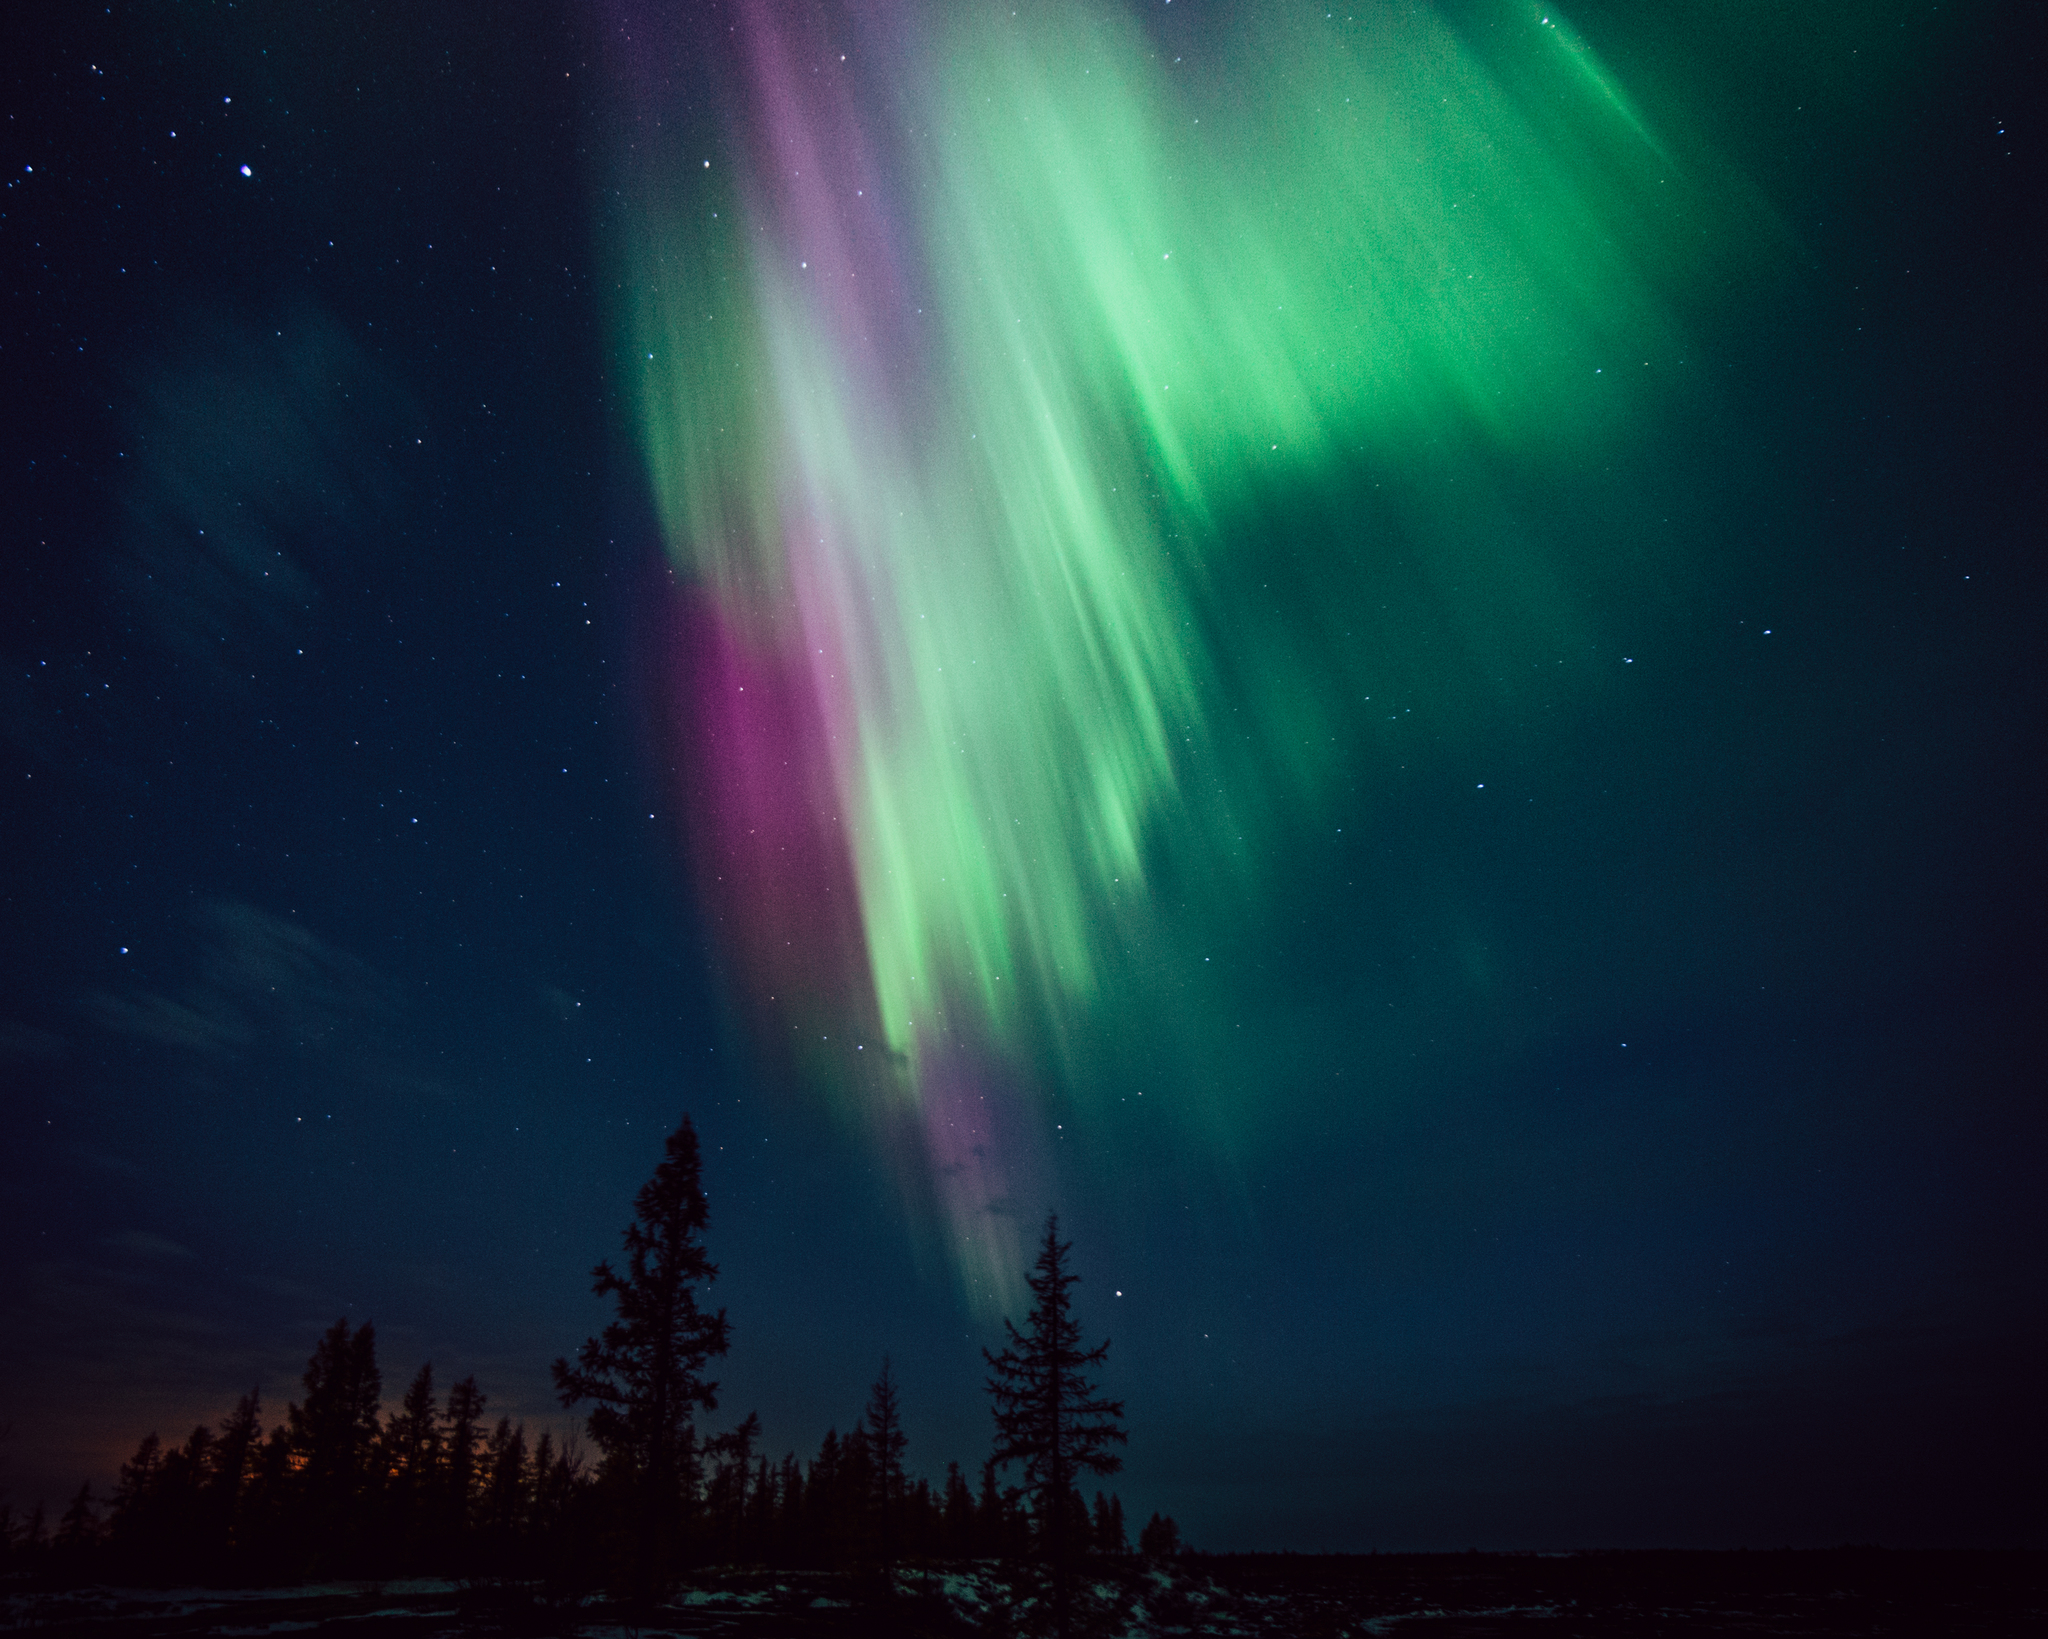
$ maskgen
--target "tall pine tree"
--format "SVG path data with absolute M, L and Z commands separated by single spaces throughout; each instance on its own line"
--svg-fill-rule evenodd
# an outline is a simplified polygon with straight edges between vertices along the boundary
M 664 1158 L 636 1197 L 636 1218 L 624 1231 L 625 1271 L 602 1261 L 593 1272 L 593 1292 L 615 1303 L 616 1317 L 599 1336 L 585 1341 L 574 1365 L 558 1358 L 552 1370 L 564 1406 L 592 1403 L 586 1425 L 612 1479 L 632 1498 L 635 1542 L 635 1593 L 652 1594 L 673 1566 L 699 1463 L 694 1414 L 716 1408 L 716 1384 L 704 1376 L 705 1365 L 728 1351 L 729 1328 L 725 1312 L 700 1309 L 696 1288 L 713 1282 L 718 1272 L 701 1243 L 708 1219 L 697 1136 L 687 1115 L 666 1143 Z
M 441 1553 L 459 1561 L 467 1550 L 480 1480 L 479 1449 L 485 1438 L 484 1413 L 488 1398 L 471 1375 L 450 1387 L 446 1401 L 443 1430 L 439 1520 Z
M 983 1353 L 994 1374 L 988 1379 L 996 1424 L 995 1465 L 1022 1464 L 1022 1493 L 1030 1499 L 1040 1546 L 1053 1568 L 1056 1619 L 1062 1635 L 1067 1629 L 1071 1556 L 1088 1529 L 1085 1514 L 1077 1519 L 1077 1478 L 1085 1472 L 1104 1476 L 1121 1468 L 1121 1458 L 1106 1448 L 1125 1442 L 1123 1403 L 1100 1398 L 1088 1373 L 1106 1360 L 1108 1339 L 1091 1349 L 1081 1348 L 1081 1326 L 1072 1313 L 1069 1289 L 1080 1280 L 1066 1266 L 1072 1244 L 1059 1241 L 1056 1216 L 1050 1216 L 1034 1271 L 1026 1277 L 1035 1300 L 1024 1333 L 1005 1319 L 1010 1343 L 1000 1354 Z
M 214 1442 L 207 1488 L 209 1527 L 222 1555 L 240 1552 L 245 1493 L 261 1455 L 260 1393 L 254 1388 L 239 1398 L 233 1412 L 219 1424 L 219 1436 Z
M 890 1361 L 885 1354 L 880 1376 L 873 1386 L 864 1418 L 874 1473 L 877 1545 L 885 1573 L 892 1567 L 899 1553 L 902 1507 L 906 1491 L 903 1457 L 908 1441 L 902 1427 L 897 1388 L 892 1375 Z
M 320 1339 L 304 1373 L 305 1401 L 287 1406 L 287 1426 L 310 1571 L 325 1572 L 353 1559 L 364 1522 L 364 1501 L 373 1481 L 371 1458 L 379 1432 L 381 1376 L 376 1360 L 373 1326 L 367 1322 L 352 1332 L 344 1316 Z
M 385 1485 L 385 1523 L 389 1550 L 402 1570 L 417 1571 L 424 1551 L 437 1545 L 435 1506 L 442 1465 L 440 1416 L 435 1394 L 432 1364 L 423 1363 L 405 1394 L 399 1411 L 387 1418 L 381 1437 L 379 1462 Z

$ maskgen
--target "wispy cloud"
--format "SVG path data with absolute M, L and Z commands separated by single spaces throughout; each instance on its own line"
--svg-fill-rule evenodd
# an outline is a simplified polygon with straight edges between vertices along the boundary
M 85 1010 L 93 1022 L 117 1033 L 198 1054 L 227 1053 L 250 1044 L 255 1035 L 247 1020 L 216 1004 L 219 999 L 202 993 L 189 1002 L 143 991 L 126 997 L 94 992 L 85 999 Z
M 126 994 L 92 993 L 84 1001 L 86 1016 L 104 1029 L 205 1058 L 228 1059 L 263 1045 L 294 1050 L 333 1049 L 344 1039 L 354 1055 L 375 1051 L 384 1028 L 396 1014 L 395 987 L 371 966 L 295 921 L 241 901 L 210 904 L 201 914 L 201 950 L 196 977 L 173 995 L 139 989 Z
M 117 1251 L 154 1262 L 190 1261 L 195 1255 L 191 1249 L 168 1238 L 146 1230 L 129 1230 L 105 1237 L 102 1244 Z

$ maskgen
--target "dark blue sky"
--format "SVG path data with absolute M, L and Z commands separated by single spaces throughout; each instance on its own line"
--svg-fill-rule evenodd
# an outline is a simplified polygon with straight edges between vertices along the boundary
M 2043 1310 L 2041 317 L 2029 242 L 2041 195 L 2038 20 L 2019 4 L 1800 27 L 1726 4 L 1663 22 L 1602 6 L 1575 20 L 1634 84 L 1688 86 L 1686 114 L 1788 226 L 1769 280 L 1694 315 L 1704 379 L 1628 470 L 1557 481 L 1503 474 L 1504 511 L 1554 533 L 1569 501 L 1610 544 L 1655 506 L 1683 551 L 1587 573 L 1602 630 L 1646 638 L 1628 679 L 1471 689 L 1441 750 L 1394 754 L 1358 723 L 1341 839 L 1320 809 L 1281 823 L 1288 868 L 1225 930 L 1158 880 L 1163 923 L 1224 957 L 1160 1014 L 1251 1026 L 1136 1041 L 1109 1022 L 1041 1077 L 1141 1088 L 1184 1115 L 1100 1117 L 1058 1161 L 1046 1200 L 1076 1239 L 1082 1312 L 1131 1411 L 1126 1513 L 1169 1509 L 1204 1547 L 2041 1541 Z M 602 1319 L 586 1287 L 682 1111 L 699 1123 L 734 1342 L 723 1407 L 802 1455 L 857 1414 L 885 1350 L 900 1376 L 913 1468 L 976 1467 L 989 1443 L 978 1324 L 905 1214 L 891 1169 L 750 1045 L 725 959 L 693 899 L 654 664 L 667 581 L 633 433 L 607 371 L 607 102 L 586 10 L 162 4 L 3 25 L 0 865 L 0 1485 L 18 1506 L 107 1479 L 140 1435 L 217 1417 L 253 1382 L 278 1417 L 317 1334 L 339 1314 L 375 1321 L 393 1394 L 420 1360 L 479 1377 L 496 1410 L 557 1423 L 545 1370 Z M 1358 478 L 1247 527 L 1247 561 L 1285 573 L 1288 534 L 1363 516 L 1419 554 L 1432 543 Z M 1385 653 L 1396 677 L 1454 625 L 1425 578 L 1390 574 Z M 1526 799 L 1512 821 L 1470 806 L 1470 766 Z M 1314 626 L 1305 585 L 1273 617 Z

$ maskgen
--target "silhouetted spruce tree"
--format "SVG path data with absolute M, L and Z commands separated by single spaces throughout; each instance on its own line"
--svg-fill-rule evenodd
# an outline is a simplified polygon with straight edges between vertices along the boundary
M 167 1451 L 156 1482 L 162 1521 L 158 1543 L 163 1570 L 182 1580 L 203 1576 L 211 1555 L 203 1508 L 206 1473 L 212 1458 L 213 1430 L 201 1424 L 193 1429 L 183 1446 Z
M 283 1423 L 273 1426 L 261 1445 L 239 1513 L 237 1558 L 243 1579 L 262 1582 L 281 1580 L 297 1572 L 292 1561 L 292 1451 L 289 1430 Z
M 472 1559 L 491 1575 L 509 1575 L 515 1570 L 527 1526 L 532 1488 L 528 1449 L 523 1426 L 501 1417 L 486 1445 L 473 1535 L 477 1549 Z
M 975 1513 L 976 1553 L 986 1557 L 1005 1557 L 1017 1550 L 1013 1527 L 1014 1491 L 1007 1496 L 998 1479 L 998 1463 L 991 1457 L 983 1463 Z
M 487 1397 L 471 1375 L 452 1386 L 447 1396 L 442 1435 L 443 1457 L 441 1466 L 437 1540 L 439 1556 L 445 1569 L 465 1570 L 480 1482 L 479 1448 L 485 1437 L 483 1418 Z
M 828 1552 L 830 1564 L 842 1566 L 864 1562 L 873 1552 L 875 1477 L 873 1460 L 865 1427 L 858 1423 L 840 1443 L 838 1483 L 831 1495 L 831 1538 Z
M 604 1457 L 607 1476 L 631 1498 L 635 1544 L 631 1575 L 636 1595 L 650 1595 L 676 1563 L 687 1507 L 694 1496 L 698 1462 L 694 1414 L 716 1408 L 716 1384 L 702 1375 L 709 1361 L 728 1352 L 729 1327 L 724 1310 L 708 1314 L 698 1305 L 697 1288 L 715 1280 L 717 1271 L 701 1244 L 708 1217 L 697 1136 L 687 1116 L 666 1142 L 664 1158 L 636 1198 L 636 1217 L 622 1234 L 627 1263 L 623 1274 L 604 1261 L 593 1270 L 593 1292 L 615 1302 L 617 1318 L 583 1345 L 573 1368 L 565 1358 L 554 1362 L 555 1384 L 565 1407 L 592 1401 L 586 1427 Z
M 119 1518 L 132 1518 L 151 1492 L 162 1459 L 161 1438 L 153 1431 L 142 1439 L 134 1455 L 121 1466 L 111 1505 L 112 1513 Z
M 80 1487 L 60 1519 L 52 1547 L 52 1564 L 57 1573 L 69 1580 L 80 1581 L 88 1579 L 97 1567 L 98 1552 L 103 1539 L 103 1525 L 99 1507 L 88 1481 Z
M 701 1534 L 703 1552 L 711 1559 L 736 1564 L 746 1556 L 744 1539 L 753 1477 L 753 1448 L 760 1435 L 759 1416 L 750 1413 L 736 1428 L 702 1443 L 714 1466 L 705 1494 L 704 1528 Z
M 1107 1475 L 1121 1468 L 1121 1458 L 1106 1448 L 1125 1442 L 1123 1402 L 1099 1398 L 1088 1373 L 1106 1360 L 1108 1340 L 1088 1350 L 1080 1347 L 1081 1326 L 1072 1314 L 1069 1290 L 1080 1279 L 1066 1268 L 1071 1245 L 1058 1240 L 1056 1216 L 1049 1215 L 1041 1251 L 1027 1280 L 1035 1300 L 1024 1333 L 1005 1319 L 1010 1344 L 1001 1354 L 983 1353 L 993 1374 L 988 1380 L 996 1425 L 995 1464 L 1021 1463 L 1024 1494 L 1030 1501 L 1041 1548 L 1053 1567 L 1055 1622 L 1062 1636 L 1068 1631 L 1070 1564 L 1077 1541 L 1085 1535 L 1085 1518 L 1075 1522 L 1076 1480 L 1084 1473 Z
M 758 1458 L 747 1501 L 743 1537 L 742 1560 L 749 1563 L 766 1563 L 775 1558 L 779 1507 L 775 1474 L 766 1457 Z
M 1082 1557 L 1093 1551 L 1094 1540 L 1088 1504 L 1081 1490 L 1078 1486 L 1070 1488 L 1067 1502 L 1060 1515 L 1061 1528 L 1065 1533 L 1065 1552 L 1070 1557 Z
M 912 1557 L 929 1558 L 941 1551 L 942 1515 L 939 1503 L 928 1479 L 921 1477 L 906 1488 L 903 1500 L 902 1542 L 906 1553 Z
M 395 1412 L 387 1418 L 380 1440 L 379 1466 L 384 1478 L 384 1527 L 387 1563 L 404 1574 L 422 1572 L 431 1561 L 436 1533 L 443 1452 L 439 1406 L 435 1396 L 432 1364 L 423 1363 Z
M 529 1575 L 537 1573 L 551 1597 L 572 1599 L 590 1585 L 594 1546 L 589 1539 L 589 1498 L 580 1458 L 571 1440 L 557 1451 L 550 1434 L 544 1431 L 532 1455 L 532 1495 L 529 1514 L 530 1534 Z
M 943 1554 L 950 1559 L 968 1559 L 974 1555 L 974 1498 L 957 1462 L 949 1462 L 943 1492 Z
M 802 1563 L 807 1550 L 805 1527 L 805 1484 L 802 1466 L 793 1451 L 783 1458 L 778 1475 L 777 1498 L 777 1561 L 786 1565 Z
M 1093 1551 L 1106 1556 L 1118 1557 L 1128 1554 L 1129 1548 L 1124 1518 L 1120 1500 L 1113 1494 L 1106 1496 L 1099 1490 L 1096 1495 L 1093 1524 Z
M 831 1565 L 836 1541 L 835 1518 L 841 1484 L 840 1441 L 835 1429 L 829 1427 L 815 1458 L 808 1465 L 804 1477 L 800 1561 L 812 1565 Z
M 211 1490 L 216 1441 L 212 1429 L 203 1425 L 194 1429 L 182 1447 L 163 1448 L 154 1432 L 145 1438 L 123 1469 L 111 1501 L 105 1535 L 110 1570 L 121 1577 L 147 1582 L 205 1579 L 217 1572 L 225 1545 Z
M 886 1574 L 893 1566 L 901 1548 L 905 1491 L 903 1456 L 908 1440 L 902 1428 L 897 1387 L 892 1377 L 890 1359 L 885 1355 L 880 1376 L 872 1386 L 864 1420 L 873 1478 L 876 1553 Z
M 205 1511 L 209 1533 L 214 1543 L 216 1574 L 223 1574 L 243 1554 L 244 1514 L 247 1492 L 261 1454 L 260 1393 L 255 1389 L 239 1398 L 233 1412 L 220 1423 L 205 1484 Z
M 1178 1528 L 1172 1518 L 1155 1512 L 1140 1533 L 1139 1552 L 1147 1558 L 1156 1559 L 1172 1558 L 1180 1552 Z
M 117 1574 L 145 1581 L 155 1578 L 164 1533 L 163 1500 L 158 1484 L 163 1458 L 160 1437 L 153 1431 L 144 1437 L 131 1458 L 122 1464 L 109 1507 L 107 1530 L 110 1550 L 116 1562 Z
M 370 1458 L 378 1439 L 381 1377 L 376 1361 L 373 1324 L 366 1322 L 352 1333 L 344 1316 L 321 1338 L 303 1376 L 307 1400 L 288 1405 L 288 1424 L 299 1516 L 298 1542 L 306 1554 L 304 1569 L 315 1574 L 351 1565 L 361 1554 L 366 1494 L 373 1480 Z

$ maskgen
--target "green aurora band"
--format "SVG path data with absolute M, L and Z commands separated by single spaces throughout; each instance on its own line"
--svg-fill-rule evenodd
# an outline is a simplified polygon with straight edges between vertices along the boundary
M 1357 697 L 1302 634 L 1233 611 L 1234 554 L 1291 495 L 1338 496 L 1382 468 L 1458 469 L 1464 451 L 1569 467 L 1627 440 L 1649 390 L 1618 367 L 1683 354 L 1677 317 L 1734 215 L 1727 187 L 1676 156 L 1558 13 L 1504 5 L 1456 25 L 1431 11 L 1366 6 L 1353 21 L 1270 6 L 1202 66 L 1172 58 L 1123 11 L 1063 4 L 1010 12 L 945 4 L 842 39 L 766 5 L 742 12 L 733 94 L 718 133 L 672 134 L 630 169 L 620 287 L 641 444 L 676 577 L 725 662 L 690 674 L 715 822 L 699 826 L 702 878 L 773 933 L 735 961 L 772 1031 L 822 1042 L 805 1067 L 902 1151 L 976 1305 L 1000 1311 L 1023 1262 L 1003 1203 L 1044 1187 L 1043 1079 L 1157 917 L 1147 889 L 1163 858 L 1232 896 L 1255 892 L 1274 840 L 1273 805 L 1327 785 L 1345 754 L 1330 702 Z M 1538 624 L 1573 621 L 1539 552 L 1507 545 L 1464 563 Z M 858 958 L 823 978 L 798 950 L 839 856 L 855 907 Z M 1353 535 L 1341 561 L 1313 567 L 1331 610 L 1365 594 L 1372 544 Z M 745 836 L 782 835 L 792 806 L 823 828 L 812 857 L 742 858 Z M 747 680 L 797 703 L 777 719 L 729 714 Z

